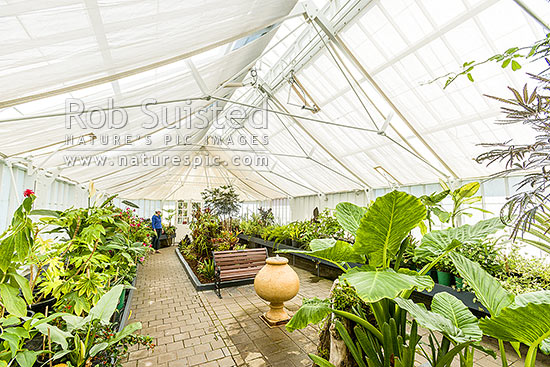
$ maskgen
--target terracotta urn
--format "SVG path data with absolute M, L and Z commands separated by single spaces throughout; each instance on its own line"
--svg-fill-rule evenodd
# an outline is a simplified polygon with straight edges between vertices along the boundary
M 299 278 L 295 271 L 288 265 L 288 259 L 277 256 L 275 257 L 270 257 L 266 259 L 266 264 L 257 274 L 254 281 L 254 288 L 259 297 L 269 302 L 270 310 L 266 312 L 263 316 L 270 325 L 279 325 L 287 322 L 290 318 L 284 308 L 284 302 L 289 300 L 296 296 L 299 290 Z

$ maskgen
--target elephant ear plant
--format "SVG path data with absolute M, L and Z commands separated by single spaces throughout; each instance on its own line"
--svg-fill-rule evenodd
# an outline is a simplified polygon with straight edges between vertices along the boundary
M 510 342 L 519 355 L 520 343 L 529 347 L 525 359 L 525 367 L 534 367 L 538 350 L 550 355 L 550 291 L 539 291 L 522 294 L 515 296 L 504 289 L 498 281 L 482 269 L 480 265 L 457 253 L 453 253 L 451 257 L 458 272 L 473 289 L 480 302 L 487 308 L 492 317 L 482 319 L 479 324 L 481 329 L 485 334 L 498 339 L 503 367 L 508 366 L 503 342 Z
M 419 318 L 428 311 L 408 300 L 413 291 L 430 290 L 434 284 L 432 279 L 425 275 L 431 268 L 467 239 L 457 233 L 444 236 L 431 231 L 431 235 L 441 239 L 436 245 L 425 243 L 422 250 L 431 255 L 426 266 L 418 272 L 400 267 L 402 258 L 410 242 L 410 232 L 426 218 L 426 208 L 418 198 L 403 192 L 393 191 L 379 198 L 367 209 L 348 203 L 337 204 L 336 217 L 343 228 L 355 236 L 355 244 L 329 239 L 311 241 L 311 251 L 283 250 L 278 252 L 302 253 L 329 261 L 339 266 L 343 273 L 339 279 L 339 284 L 352 286 L 357 295 L 367 306 L 367 313 L 359 307 L 353 307 L 351 311 L 338 309 L 332 300 L 305 299 L 302 306 L 287 325 L 289 331 L 304 327 L 311 323 L 319 323 L 331 314 L 355 323 L 352 333 L 335 320 L 335 326 L 357 364 L 370 367 L 413 366 L 415 353 L 420 337 L 416 334 L 417 323 L 442 333 L 447 338 L 437 348 L 434 366 L 448 366 L 457 354 L 480 340 L 482 334 L 471 324 L 473 319 L 461 308 L 459 300 L 446 298 L 440 300 L 441 310 L 450 309 L 457 313 L 463 313 L 467 324 L 456 324 L 448 312 L 441 311 L 437 316 L 441 323 L 428 323 Z M 489 225 L 481 225 L 475 229 L 478 236 L 486 236 L 499 228 Z M 411 330 L 407 331 L 407 311 L 421 321 L 413 321 Z M 323 366 L 333 365 L 319 356 L 310 356 L 316 363 Z M 349 262 L 362 264 L 352 268 Z

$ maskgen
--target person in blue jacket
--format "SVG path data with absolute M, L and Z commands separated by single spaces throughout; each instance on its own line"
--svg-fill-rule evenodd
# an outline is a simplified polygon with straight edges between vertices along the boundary
M 162 230 L 161 211 L 159 210 L 155 212 L 155 213 L 152 217 L 152 227 L 156 234 L 153 240 L 153 247 L 155 251 L 155 253 L 160 253 L 159 248 L 160 243 L 159 239 L 161 234 L 162 234 Z

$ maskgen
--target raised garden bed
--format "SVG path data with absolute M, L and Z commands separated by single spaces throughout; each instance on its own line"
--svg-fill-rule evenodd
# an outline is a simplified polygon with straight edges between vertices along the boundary
M 459 299 L 474 312 L 477 316 L 488 316 L 489 314 L 485 307 L 480 303 L 475 300 L 475 294 L 465 291 L 458 291 L 451 287 L 436 284 L 431 291 L 413 292 L 412 299 L 417 302 L 421 302 L 429 305 L 434 295 L 441 292 L 451 293 Z M 309 271 L 319 276 L 331 279 L 335 279 L 343 273 L 337 266 L 329 262 L 303 254 L 280 254 L 280 256 L 286 256 L 289 260 L 290 264 Z M 239 234 L 238 236 L 241 241 L 252 247 L 267 247 L 270 255 L 279 249 L 296 249 L 294 247 L 265 240 L 256 237 Z M 356 266 L 360 264 L 351 263 L 350 266 Z
M 177 247 L 175 251 L 186 273 L 194 287 L 197 291 L 214 290 L 215 288 L 215 282 L 202 283 L 194 272 L 191 267 L 187 261 L 181 253 Z M 220 288 L 223 288 L 237 286 L 253 283 L 253 279 L 246 279 L 242 280 L 225 281 L 220 284 Z
M 115 313 L 114 317 L 116 318 L 116 322 L 118 322 L 118 326 L 117 331 L 122 331 L 126 325 L 130 316 L 130 309 L 133 296 L 135 290 L 135 286 L 137 277 L 132 280 L 132 288 L 125 290 L 123 294 L 123 307 L 121 308 L 122 312 Z

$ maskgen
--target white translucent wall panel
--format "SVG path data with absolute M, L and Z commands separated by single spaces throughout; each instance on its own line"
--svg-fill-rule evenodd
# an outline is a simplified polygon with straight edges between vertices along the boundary
M 45 176 L 39 172 L 29 176 L 25 168 L 19 165 L 14 165 L 10 168 L 5 162 L 0 161 L 0 231 L 3 231 L 9 225 L 14 211 L 20 204 L 23 198 L 23 192 L 27 189 L 33 190 L 37 196 L 34 207 L 42 209 L 64 210 L 73 207 L 83 207 L 87 206 L 88 193 L 87 189 L 68 181 Z
M 291 200 L 286 198 L 281 199 L 275 199 L 271 200 L 259 201 L 248 202 L 246 201 L 241 203 L 241 207 L 239 215 L 242 218 L 246 219 L 246 218 L 250 219 L 252 214 L 258 214 L 260 208 L 267 209 L 271 208 L 275 219 L 275 222 L 279 224 L 285 224 L 291 221 Z

